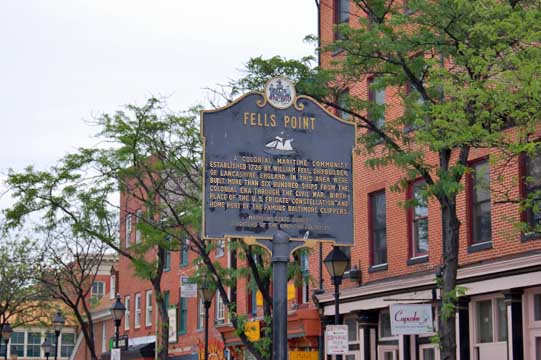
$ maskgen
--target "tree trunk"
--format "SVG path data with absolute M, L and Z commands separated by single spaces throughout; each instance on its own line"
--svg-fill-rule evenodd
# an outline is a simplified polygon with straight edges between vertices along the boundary
M 442 228 L 443 254 L 444 263 L 442 267 L 442 283 L 440 299 L 438 306 L 440 315 L 438 320 L 440 340 L 440 360 L 456 360 L 456 297 L 452 295 L 456 294 L 456 285 L 458 264 L 459 234 L 460 223 L 457 217 L 455 197 L 451 199 L 447 198 L 442 201 L 440 199 L 443 230 Z M 444 311 L 449 306 L 453 307 L 451 311 Z
M 155 344 L 159 360 L 168 360 L 169 332 L 169 320 L 168 313 L 161 290 L 160 281 L 161 283 L 161 277 L 152 280 L 153 287 L 155 295 L 156 302 L 156 306 L 159 314 L 159 323 L 156 324 L 156 329 L 158 333 Z

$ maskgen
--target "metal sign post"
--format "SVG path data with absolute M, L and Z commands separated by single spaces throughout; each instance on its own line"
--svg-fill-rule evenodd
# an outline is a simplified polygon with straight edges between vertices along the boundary
M 203 185 L 203 219 L 202 234 L 204 239 L 250 238 L 270 250 L 273 267 L 273 359 L 287 360 L 287 267 L 291 252 L 308 240 L 323 241 L 345 246 L 353 245 L 353 177 L 352 156 L 355 145 L 355 124 L 336 117 L 310 97 L 296 96 L 294 84 L 284 78 L 275 78 L 268 82 L 263 93 L 251 92 L 223 108 L 201 113 L 204 164 Z

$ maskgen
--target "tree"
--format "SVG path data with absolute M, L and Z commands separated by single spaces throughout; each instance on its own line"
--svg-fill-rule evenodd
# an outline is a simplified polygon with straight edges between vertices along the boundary
M 48 309 L 47 304 L 43 302 L 44 298 L 41 289 L 35 281 L 33 276 L 37 268 L 36 264 L 40 263 L 40 258 L 38 253 L 34 251 L 35 244 L 28 239 L 8 239 L 7 236 L 0 241 L 0 290 L 0 326 L 8 323 L 14 328 L 37 321 L 43 318 Z
M 49 298 L 60 301 L 68 307 L 79 324 L 92 360 L 99 358 L 96 353 L 94 331 L 94 325 L 92 315 L 92 307 L 96 304 L 90 296 L 93 284 L 102 264 L 108 245 L 91 237 L 86 237 L 82 234 L 74 237 L 68 230 L 67 233 L 54 231 L 43 245 L 42 252 L 44 261 L 40 265 L 39 271 L 33 275 L 42 285 L 44 292 Z
M 270 59 L 254 58 L 248 63 L 246 76 L 232 84 L 233 90 L 262 89 L 264 82 L 271 76 L 292 74 L 297 82 L 297 90 L 352 116 L 362 130 L 359 139 L 359 151 L 367 159 L 366 163 L 372 170 L 392 164 L 403 171 L 403 177 L 392 189 L 403 191 L 408 183 L 418 178 L 424 179 L 423 197 L 436 199 L 440 205 L 443 230 L 442 300 L 439 321 L 439 337 L 442 359 L 455 359 L 456 352 L 455 305 L 461 290 L 456 286 L 460 221 L 457 215 L 457 196 L 463 189 L 463 177 L 472 170 L 468 162 L 471 149 L 492 149 L 492 163 L 504 163 L 523 153 L 534 154 L 539 150 L 541 50 L 539 46 L 541 9 L 539 1 L 501 0 L 445 0 L 441 1 L 413 0 L 401 2 L 389 0 L 354 0 L 350 16 L 358 20 L 336 26 L 337 41 L 325 43 L 323 38 L 324 69 L 312 68 L 305 62 L 292 61 L 277 57 Z M 392 106 L 349 95 L 346 90 L 367 83 L 373 93 L 389 88 L 396 91 L 406 111 L 392 120 L 384 119 L 385 109 Z M 525 199 L 502 198 L 501 201 L 516 201 L 539 212 L 539 190 Z
M 201 147 L 197 108 L 183 114 L 175 114 L 165 110 L 165 104 L 156 99 L 151 99 L 142 106 L 128 106 L 126 111 L 120 111 L 112 115 L 104 115 L 97 119 L 98 136 L 107 147 L 82 148 L 75 153 L 67 155 L 48 171 L 39 171 L 29 167 L 22 172 L 10 171 L 7 181 L 17 202 L 5 212 L 9 227 L 18 227 L 32 213 L 39 214 L 44 231 L 56 231 L 67 225 L 75 238 L 99 240 L 131 261 L 138 276 L 151 282 L 162 326 L 159 329 L 159 358 L 166 360 L 168 353 L 168 315 L 161 281 L 167 253 L 186 246 L 198 255 L 197 262 L 203 265 L 194 278 L 198 279 L 208 274 L 228 309 L 229 317 L 245 347 L 259 359 L 271 358 L 270 340 L 264 339 L 254 344 L 243 332 L 247 317 L 238 313 L 236 306 L 236 282 L 241 277 L 250 277 L 252 282 L 263 294 L 267 334 L 271 328 L 270 269 L 265 266 L 265 256 L 260 250 L 246 244 L 241 240 L 231 241 L 231 248 L 234 260 L 246 261 L 249 271 L 244 267 L 225 268 L 212 260 L 211 253 L 217 244 L 199 238 L 201 214 Z M 128 248 L 118 243 L 118 212 L 132 216 L 141 239 Z M 120 208 L 110 200 L 120 193 L 144 211 L 136 211 L 130 207 Z

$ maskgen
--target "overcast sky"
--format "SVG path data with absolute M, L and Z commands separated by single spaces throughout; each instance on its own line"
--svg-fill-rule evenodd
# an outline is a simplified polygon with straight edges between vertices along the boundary
M 205 101 L 207 93 L 204 89 L 239 76 L 239 71 L 250 57 L 279 55 L 295 58 L 313 54 L 313 47 L 303 42 L 304 35 L 317 33 L 317 11 L 314 0 L 218 0 L 198 1 L 176 0 L 17 0 L 3 2 L 0 11 L 0 180 L 9 168 L 21 169 L 28 164 L 43 168 L 79 146 L 93 144 L 91 136 L 96 130 L 84 122 L 101 113 L 114 111 L 129 103 L 141 103 L 151 95 L 169 96 L 169 108 L 180 110 Z M 9 202 L 4 195 L 0 200 L 0 208 Z

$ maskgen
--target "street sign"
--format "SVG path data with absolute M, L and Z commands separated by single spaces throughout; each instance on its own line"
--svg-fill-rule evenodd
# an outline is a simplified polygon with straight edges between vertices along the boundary
M 197 296 L 197 284 L 193 282 L 191 282 L 188 276 L 181 276 L 180 280 L 181 284 L 181 297 L 184 298 L 196 298 Z
M 400 335 L 423 334 L 430 333 L 434 331 L 433 327 L 432 308 L 431 304 L 392 304 L 390 307 L 391 331 L 392 335 Z
M 232 237 L 253 237 L 259 239 L 271 239 L 279 228 L 287 232 L 292 240 L 313 240 L 330 241 L 347 246 L 353 244 L 353 178 L 352 153 L 355 146 L 355 124 L 332 115 L 313 99 L 305 96 L 295 96 L 294 87 L 287 79 L 277 78 L 267 84 L 265 93 L 250 92 L 226 107 L 216 110 L 202 112 L 201 118 L 204 141 L 204 209 L 202 234 L 204 238 L 213 239 Z
M 347 325 L 327 325 L 325 331 L 326 351 L 328 355 L 334 355 L 343 354 L 348 352 L 348 329 Z
M 128 335 L 120 335 L 118 341 L 118 348 L 125 350 L 127 350 L 128 346 Z M 114 349 L 116 344 L 116 336 L 115 338 L 114 336 L 109 339 L 109 349 Z
M 177 311 L 176 307 L 171 307 L 168 309 L 169 327 L 169 342 L 173 343 L 177 341 L 177 325 L 176 327 L 177 321 Z
M 121 350 L 120 348 L 116 348 L 111 350 L 111 360 L 121 360 Z

